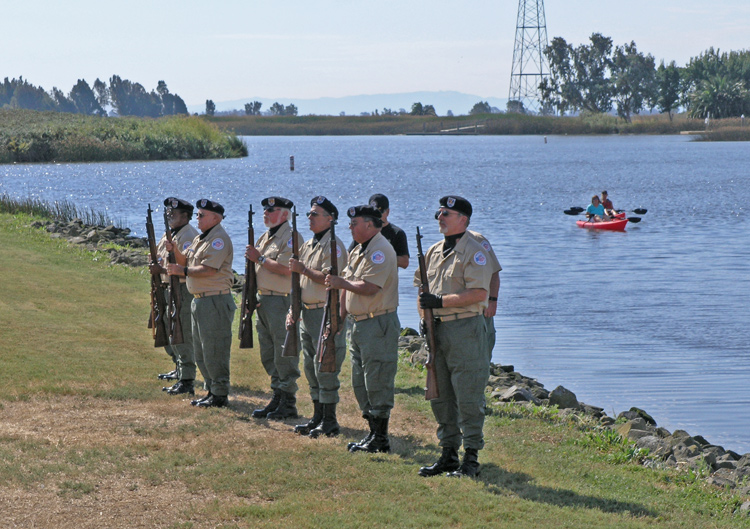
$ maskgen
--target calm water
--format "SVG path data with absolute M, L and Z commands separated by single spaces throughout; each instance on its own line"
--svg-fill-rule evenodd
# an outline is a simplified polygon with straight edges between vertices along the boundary
M 146 204 L 160 205 L 164 196 L 177 195 L 194 201 L 205 196 L 219 201 L 228 209 L 225 224 L 237 247 L 246 240 L 247 206 L 273 193 L 288 196 L 305 211 L 311 197 L 324 193 L 342 209 L 363 202 L 374 192 L 383 192 L 391 199 L 392 221 L 406 230 L 412 250 L 412 264 L 401 275 L 401 324 L 416 326 L 415 297 L 411 282 L 415 267 L 414 231 L 422 225 L 426 244 L 440 239 L 432 216 L 440 196 L 454 192 L 470 199 L 475 210 L 471 226 L 491 239 L 503 266 L 494 361 L 515 365 L 521 373 L 538 378 L 549 390 L 560 384 L 575 392 L 581 401 L 605 407 L 609 415 L 639 405 L 670 430 L 681 428 L 739 452 L 750 452 L 750 308 L 750 228 L 748 221 L 750 152 L 746 143 L 693 143 L 682 137 L 549 137 L 546 145 L 541 137 L 385 137 L 259 138 L 246 138 L 251 156 L 243 160 L 210 161 L 0 166 L 0 191 L 19 197 L 34 196 L 49 200 L 68 199 L 81 206 L 105 210 L 142 235 Z M 625 233 L 598 233 L 579 229 L 562 210 L 576 205 L 586 207 L 592 194 L 606 188 L 617 208 L 649 208 L 641 223 L 631 224 Z M 347 243 L 351 238 L 343 221 L 338 232 Z M 296 171 L 289 172 L 289 155 L 295 155 Z M 241 255 L 237 252 L 234 269 L 243 270 Z M 256 215 L 256 233 L 263 233 L 262 219 Z M 300 230 L 308 238 L 304 221 Z

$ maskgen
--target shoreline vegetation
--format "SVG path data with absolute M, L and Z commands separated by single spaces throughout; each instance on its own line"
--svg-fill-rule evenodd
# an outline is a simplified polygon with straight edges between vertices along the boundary
M 34 216 L 21 211 L 26 205 L 5 199 L 0 200 L 0 235 L 5 243 L 0 265 L 8 273 L 0 286 L 0 320 L 8 325 L 0 346 L 0 359 L 8 372 L 0 401 L 5 429 L 0 438 L 0 499 L 8 508 L 4 516 L 11 524 L 80 527 L 81 519 L 101 523 L 100 512 L 107 510 L 107 527 L 157 526 L 182 527 L 432 527 L 533 527 L 537 526 L 665 528 L 700 527 L 750 527 L 749 454 L 735 462 L 738 482 L 732 486 L 710 461 L 737 459 L 730 450 L 721 455 L 701 437 L 673 431 L 671 450 L 681 464 L 658 464 L 668 438 L 644 411 L 633 408 L 616 419 L 604 416 L 602 409 L 580 403 L 562 387 L 548 393 L 539 383 L 505 367 L 493 366 L 485 432 L 487 447 L 479 454 L 483 472 L 477 480 L 425 479 L 415 474 L 420 465 L 431 464 L 440 453 L 434 437 L 435 424 L 424 394 L 419 341 L 402 337 L 394 414 L 392 454 L 354 455 L 345 451 L 346 441 L 362 438 L 364 425 L 350 387 L 348 362 L 344 362 L 339 420 L 343 428 L 338 438 L 313 440 L 291 433 L 294 422 L 254 421 L 248 415 L 267 400 L 266 379 L 257 351 L 232 349 L 232 390 L 229 409 L 196 411 L 186 400 L 165 395 L 154 375 L 168 365 L 167 355 L 154 347 L 143 317 L 148 307 L 148 274 L 144 266 L 113 266 L 85 244 L 72 244 L 47 222 L 54 210 L 38 203 Z M 301 376 L 300 413 L 308 417 L 312 408 Z M 651 437 L 651 450 L 640 441 Z
M 0 109 L 0 163 L 137 161 L 224 158 L 247 156 L 247 146 L 233 134 L 223 132 L 202 118 L 193 116 L 171 116 L 153 119 L 131 117 L 111 118 L 59 112 L 42 112 L 20 109 Z
M 205 117 L 208 121 L 216 125 L 219 129 L 245 136 L 302 135 L 480 135 L 577 135 L 644 134 L 692 134 L 698 141 L 750 141 L 750 119 L 746 125 L 743 118 L 731 118 L 710 120 L 708 127 L 703 119 L 690 118 L 685 114 L 674 115 L 671 121 L 666 114 L 633 116 L 630 123 L 613 115 L 584 113 L 578 116 L 543 116 L 518 113 L 502 113 L 447 117 L 437 116 L 386 115 L 372 116 L 249 116 L 236 115 Z

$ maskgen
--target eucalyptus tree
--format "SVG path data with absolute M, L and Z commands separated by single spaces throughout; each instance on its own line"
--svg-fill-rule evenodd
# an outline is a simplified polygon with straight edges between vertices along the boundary
M 613 95 L 616 102 L 618 116 L 631 123 L 631 114 L 638 114 L 645 106 L 654 107 L 658 98 L 658 88 L 656 80 L 655 60 L 652 55 L 644 55 L 638 52 L 635 42 L 616 47 L 611 63 L 613 86 Z

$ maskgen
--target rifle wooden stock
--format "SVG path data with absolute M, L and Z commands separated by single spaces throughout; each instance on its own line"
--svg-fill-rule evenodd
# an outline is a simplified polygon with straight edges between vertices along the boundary
M 300 277 L 299 273 L 292 272 L 291 277 L 291 293 L 290 306 L 292 323 L 287 325 L 287 331 L 284 343 L 282 349 L 281 357 L 295 357 L 299 355 L 299 334 L 298 329 L 301 310 L 301 296 Z M 299 259 L 299 248 L 296 218 L 297 219 L 296 207 L 294 205 L 292 215 L 292 258 Z
M 245 282 L 242 293 L 242 300 L 240 310 L 241 318 L 239 328 L 239 348 L 244 349 L 253 347 L 253 338 L 252 317 L 257 305 L 257 288 L 255 264 L 246 257 L 245 276 Z M 248 245 L 255 245 L 254 231 L 252 220 L 253 212 L 251 204 L 248 215 Z
M 331 373 L 336 371 L 336 352 L 335 337 L 340 331 L 340 321 L 339 290 L 332 289 L 327 292 L 327 296 L 318 344 L 317 354 L 320 365 L 320 372 Z M 338 246 L 335 233 L 335 228 L 336 220 L 332 218 L 330 232 L 330 275 L 338 275 Z
M 425 365 L 427 372 L 425 400 L 431 400 L 439 397 L 435 367 L 436 340 L 435 335 L 435 322 L 432 309 L 422 309 L 428 350 L 428 359 Z M 425 293 L 429 293 L 429 285 L 425 260 L 421 242 L 422 236 L 417 226 L 417 236 L 418 260 L 421 288 L 421 292 Z
M 169 335 L 166 322 L 168 311 L 165 293 L 165 289 L 162 284 L 160 276 L 151 274 L 151 315 L 150 319 L 155 348 L 169 345 Z M 156 249 L 156 243 L 152 218 L 152 210 L 149 203 L 147 212 L 146 225 L 151 261 L 158 264 L 158 259 Z
M 176 345 L 184 343 L 184 338 L 181 324 L 180 315 L 182 304 L 180 281 L 179 276 L 169 276 L 169 289 L 168 312 L 169 319 L 168 332 L 169 341 L 171 345 Z M 173 241 L 171 231 L 168 220 L 166 208 L 164 212 L 165 236 L 167 241 L 173 245 Z M 169 251 L 167 258 L 167 263 L 176 263 L 174 251 Z

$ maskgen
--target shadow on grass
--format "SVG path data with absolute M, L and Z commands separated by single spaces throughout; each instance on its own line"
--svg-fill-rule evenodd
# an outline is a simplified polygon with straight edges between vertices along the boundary
M 425 388 L 422 386 L 413 386 L 409 387 L 395 387 L 395 394 L 399 394 L 410 395 L 410 396 L 415 395 L 423 396 L 425 392 Z
M 560 507 L 566 507 L 596 509 L 606 513 L 627 514 L 634 516 L 643 516 L 656 517 L 657 513 L 639 504 L 601 497 L 581 495 L 569 490 L 551 488 L 537 485 L 533 483 L 533 478 L 527 474 L 507 471 L 491 463 L 482 465 L 479 481 L 484 483 L 487 490 L 494 494 L 506 494 L 510 492 L 526 500 L 554 505 Z

